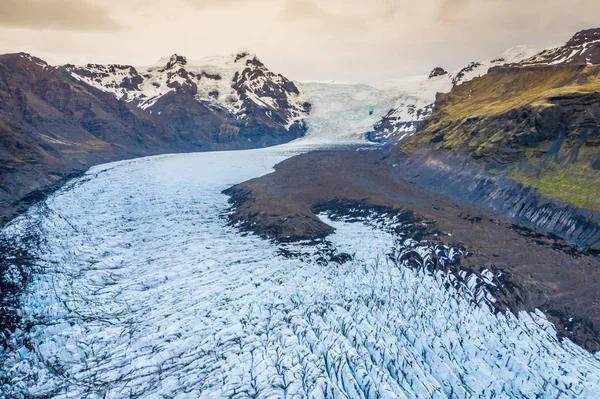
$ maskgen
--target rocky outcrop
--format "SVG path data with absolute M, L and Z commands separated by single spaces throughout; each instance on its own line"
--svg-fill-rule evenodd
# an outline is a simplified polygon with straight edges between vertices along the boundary
M 401 139 L 412 134 L 417 131 L 422 122 L 432 113 L 434 103 L 418 109 L 414 106 L 407 106 L 405 112 L 408 116 L 402 115 L 398 109 L 392 109 L 374 126 L 372 131 L 366 134 L 366 139 L 372 142 L 383 143 L 387 143 L 391 141 L 395 138 Z
M 474 72 L 477 69 L 482 66 L 482 64 L 478 62 L 472 62 L 467 65 L 467 66 L 463 68 L 453 77 L 452 81 L 454 85 L 457 85 L 465 81 L 465 77 L 470 73 Z
M 397 172 L 405 179 L 412 183 L 462 202 L 476 205 L 513 220 L 517 223 L 551 233 L 568 240 L 582 248 L 589 248 L 595 251 L 600 251 L 600 215 L 590 210 L 578 207 L 543 196 L 534 188 L 525 186 L 510 179 L 500 173 L 491 173 L 492 165 L 488 165 L 487 169 L 475 166 L 469 157 L 446 152 L 433 151 L 425 149 L 415 153 L 392 156 L 387 162 L 394 164 Z
M 448 72 L 442 68 L 440 67 L 435 67 L 429 75 L 429 79 L 449 74 L 448 73 Z
M 525 103 L 494 114 L 477 113 L 455 120 L 448 114 L 459 110 L 452 105 L 456 101 L 467 101 L 477 95 L 473 87 L 466 87 L 462 90 L 456 90 L 448 96 L 440 96 L 435 111 L 430 119 L 424 122 L 420 137 L 414 140 L 419 142 L 435 143 L 437 149 L 448 150 L 461 150 L 476 159 L 482 159 L 488 163 L 493 162 L 504 165 L 518 161 L 524 157 L 535 156 L 539 161 L 552 160 L 558 163 L 571 161 L 592 162 L 592 157 L 580 157 L 580 151 L 595 152 L 600 143 L 600 130 L 597 123 L 600 116 L 600 96 L 597 92 L 583 93 L 568 93 L 536 99 L 543 100 L 544 104 Z M 547 73 L 539 71 L 514 71 L 500 70 L 491 73 L 485 80 L 495 80 L 498 74 L 515 76 L 508 79 L 499 78 L 498 85 L 528 76 Z M 556 75 L 552 71 L 547 75 Z M 487 106 L 481 102 L 481 108 Z

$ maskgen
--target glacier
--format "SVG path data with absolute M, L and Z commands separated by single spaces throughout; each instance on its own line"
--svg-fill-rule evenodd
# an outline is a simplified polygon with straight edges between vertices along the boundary
M 492 67 L 518 62 L 539 52 L 538 50 L 524 45 L 520 45 L 509 49 L 491 61 L 472 62 L 468 66 L 437 77 L 419 76 L 407 77 L 375 82 L 352 83 L 336 81 L 295 81 L 304 99 L 312 104 L 311 112 L 304 118 L 308 128 L 306 136 L 314 142 L 324 143 L 331 142 L 363 142 L 366 134 L 372 132 L 382 120 L 389 119 L 394 122 L 382 131 L 380 139 L 384 141 L 396 142 L 414 134 L 416 125 L 431 113 L 437 93 L 448 93 L 454 85 L 459 85 L 485 74 Z
M 22 322 L 0 354 L 0 385 L 2 398 L 438 398 L 600 398 L 600 359 L 567 340 L 558 341 L 554 328 L 540 312 L 513 314 L 494 313 L 486 286 L 492 282 L 464 273 L 455 275 L 427 269 L 432 253 L 450 263 L 460 253 L 457 248 L 433 247 L 398 235 L 391 221 L 370 214 L 360 219 L 328 214 L 319 215 L 337 231 L 323 242 L 278 244 L 247 234 L 228 224 L 228 197 L 221 192 L 232 185 L 273 171 L 273 165 L 291 156 L 317 148 L 316 144 L 301 140 L 290 144 L 258 150 L 156 156 L 95 166 L 1 230 L 0 238 L 17 242 L 33 235 L 38 238 L 29 248 L 37 271 L 19 299 Z M 408 250 L 419 254 L 422 267 L 411 267 L 400 260 Z M 324 261 L 318 255 L 323 248 L 345 256 L 345 261 Z

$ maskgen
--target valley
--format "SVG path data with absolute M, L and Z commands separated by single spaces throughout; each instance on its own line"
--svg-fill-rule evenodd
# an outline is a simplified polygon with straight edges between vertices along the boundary
M 161 397 L 422 397 L 445 398 L 452 395 L 514 398 L 543 394 L 577 397 L 598 395 L 600 384 L 600 364 L 594 356 L 568 341 L 558 341 L 553 326 L 541 312 L 494 313 L 491 290 L 502 273 L 489 270 L 479 275 L 464 270 L 455 275 L 436 269 L 435 264 L 452 266 L 466 249 L 448 244 L 414 240 L 408 219 L 382 217 L 376 212 L 363 212 L 360 218 L 325 210 L 318 217 L 337 230 L 323 241 L 279 244 L 246 234 L 227 223 L 228 197 L 220 192 L 235 183 L 270 172 L 274 164 L 311 148 L 300 145 L 286 145 L 267 149 L 236 152 L 213 152 L 152 157 L 98 166 L 73 181 L 2 231 L 3 239 L 37 235 L 41 244 L 30 249 L 37 272 L 25 289 L 20 315 L 26 328 L 14 331 L 2 353 L 1 391 L 10 397 Z
M 250 52 L 192 60 L 176 53 L 144 68 L 117 64 L 51 65 L 26 53 L 0 55 L 0 207 L 3 228 L 0 232 L 0 397 L 12 398 L 592 398 L 600 396 L 600 220 L 598 215 L 600 111 L 598 107 L 600 28 L 578 32 L 564 46 L 541 51 L 520 45 L 489 61 L 473 62 L 449 73 L 439 66 L 428 75 L 367 83 L 296 81 L 274 72 Z

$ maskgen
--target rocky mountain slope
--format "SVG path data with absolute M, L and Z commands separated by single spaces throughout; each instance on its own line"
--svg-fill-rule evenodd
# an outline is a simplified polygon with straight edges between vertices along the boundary
M 534 56 L 522 61 L 520 65 L 569 65 L 600 64 L 600 29 L 588 29 L 577 33 L 563 46 L 546 50 Z
M 578 33 L 564 46 L 543 52 L 522 62 L 493 68 L 484 76 L 454 87 L 449 93 L 438 95 L 433 113 L 413 138 L 399 147 L 401 159 L 408 154 L 420 154 L 419 158 L 441 174 L 453 169 L 452 178 L 447 173 L 445 178 L 453 179 L 460 174 L 464 164 L 459 158 L 467 159 L 469 164 L 480 166 L 486 173 L 469 172 L 470 177 L 479 176 L 468 185 L 467 190 L 479 187 L 481 196 L 490 199 L 491 193 L 505 192 L 503 180 L 513 181 L 542 195 L 547 200 L 537 199 L 534 205 L 506 199 L 502 203 L 521 203 L 520 208 L 510 210 L 515 214 L 523 214 L 523 209 L 528 209 L 523 218 L 539 227 L 563 212 L 581 214 L 577 217 L 590 224 L 583 243 L 593 241 L 598 227 L 597 212 L 600 208 L 600 71 L 597 43 L 600 37 L 600 30 L 589 30 Z M 554 220 L 561 227 L 558 231 L 571 238 L 577 229 L 577 237 L 583 234 L 570 222 Z M 550 212 L 546 209 L 549 198 L 559 207 Z M 569 204 L 583 210 L 569 210 Z M 448 187 L 448 182 L 442 183 L 438 185 Z
M 490 61 L 472 62 L 462 68 L 449 73 L 437 66 L 428 77 L 422 77 L 411 84 L 406 80 L 398 80 L 391 82 L 393 87 L 398 90 L 398 94 L 387 113 L 374 125 L 372 131 L 368 133 L 367 138 L 373 141 L 383 142 L 394 141 L 410 136 L 416 131 L 419 126 L 432 112 L 434 105 L 436 94 L 442 92 L 448 92 L 454 87 L 483 75 L 491 68 L 509 63 L 514 63 L 530 57 L 540 51 L 530 47 L 520 45 L 507 50 L 500 56 Z
M 109 65 L 67 66 L 53 67 L 40 59 L 21 53 L 0 56 L 0 217 L 5 222 L 36 198 L 35 194 L 94 164 L 125 158 L 171 152 L 250 148 L 279 144 L 302 136 L 306 129 L 302 121 L 310 108 L 293 82 L 268 70 L 255 56 L 245 53 L 225 58 L 214 58 L 195 64 L 178 55 L 162 60 L 156 65 L 139 72 L 132 66 Z

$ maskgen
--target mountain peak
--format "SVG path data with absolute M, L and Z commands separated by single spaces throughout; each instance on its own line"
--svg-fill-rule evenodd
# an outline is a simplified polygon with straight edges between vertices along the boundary
M 242 52 L 238 52 L 238 53 L 234 55 L 234 59 L 233 62 L 235 63 L 248 60 L 257 59 L 256 54 L 244 51 Z
M 589 29 L 583 30 L 575 34 L 565 45 L 571 47 L 577 46 L 588 43 L 596 42 L 600 41 L 600 28 L 593 28 Z
M 563 46 L 546 50 L 538 54 L 523 61 L 522 65 L 532 66 L 535 65 L 541 66 L 542 65 L 595 65 L 600 64 L 600 28 L 583 30 L 577 33 Z
M 506 50 L 502 55 L 502 59 L 504 63 L 515 63 L 531 57 L 539 53 L 541 50 L 525 45 L 517 45 Z
M 429 76 L 429 80 L 430 79 L 448 74 L 448 72 L 442 68 L 441 67 L 437 67 L 433 69 Z
M 41 59 L 24 52 L 18 53 L 12 53 L 4 54 L 0 55 L 0 63 L 4 65 L 10 65 L 11 68 L 16 67 L 23 67 L 27 69 L 34 69 L 41 68 L 45 70 L 50 68 L 51 69 L 50 65 Z
M 23 52 L 19 52 L 21 53 L 13 54 L 21 58 L 27 59 L 27 60 L 40 66 L 48 66 L 47 62 L 37 57 L 33 56 L 32 56 L 28 53 Z
M 184 56 L 176 54 L 172 54 L 174 55 L 171 55 L 165 67 L 165 69 L 171 69 L 175 66 L 177 65 L 182 66 L 187 64 L 187 58 Z
M 264 66 L 264 65 L 258 58 L 255 53 L 245 52 L 239 52 L 233 56 L 233 63 L 235 64 L 254 65 L 260 67 Z

